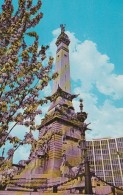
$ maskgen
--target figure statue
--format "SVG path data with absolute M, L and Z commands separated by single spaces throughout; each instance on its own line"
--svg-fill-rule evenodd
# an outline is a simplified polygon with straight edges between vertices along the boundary
M 64 134 L 62 138 L 63 142 L 64 144 L 66 139 L 66 134 Z
M 64 164 L 66 161 L 66 156 L 65 151 L 64 149 L 62 156 L 62 163 Z
M 92 124 L 90 123 L 86 124 L 88 123 L 83 123 L 83 126 L 82 127 L 83 131 L 90 130 L 92 129 L 88 128 L 88 125 Z

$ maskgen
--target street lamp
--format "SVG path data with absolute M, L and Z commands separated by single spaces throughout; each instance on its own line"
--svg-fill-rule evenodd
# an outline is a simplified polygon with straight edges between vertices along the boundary
M 84 158 L 85 172 L 85 194 L 93 194 L 91 180 L 91 176 L 89 163 L 87 154 L 87 150 L 85 136 L 85 131 L 83 132 L 84 136 L 83 135 L 84 139 L 83 142 L 84 142 L 83 146 L 84 144 Z
M 83 122 L 85 121 L 87 117 L 87 113 L 85 112 L 83 112 L 83 101 L 84 100 L 80 99 L 80 111 L 78 114 L 77 112 L 78 118 L 82 123 L 82 126 L 81 133 L 82 131 L 81 136 L 82 136 L 81 140 L 82 138 L 81 143 L 81 147 L 82 157 L 84 156 L 85 173 L 85 194 L 93 194 L 91 180 L 91 176 L 89 163 L 87 153 L 86 141 L 85 136 L 85 131 L 90 129 L 86 126 L 90 125 Z M 83 152 L 84 149 L 84 154 Z

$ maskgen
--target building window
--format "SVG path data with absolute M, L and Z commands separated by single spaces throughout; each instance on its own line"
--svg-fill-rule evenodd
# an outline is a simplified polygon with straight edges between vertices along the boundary
M 101 140 L 101 144 L 107 145 L 107 140 Z
M 102 154 L 109 154 L 109 151 L 104 149 L 102 150 Z
M 101 145 L 102 149 L 108 149 L 108 145 Z
M 103 155 L 103 159 L 109 159 L 109 155 Z
M 117 142 L 123 142 L 123 137 L 121 138 L 117 138 Z
M 111 143 L 115 143 L 115 139 L 110 139 L 109 141 L 109 145 Z
M 118 142 L 117 144 L 120 149 L 120 147 L 123 148 L 123 142 Z

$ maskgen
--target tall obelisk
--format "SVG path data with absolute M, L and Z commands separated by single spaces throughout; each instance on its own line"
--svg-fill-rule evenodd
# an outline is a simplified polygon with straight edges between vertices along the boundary
M 54 80 L 53 87 L 53 93 L 57 92 L 58 86 L 64 91 L 69 93 L 71 92 L 70 87 L 70 71 L 69 54 L 69 49 L 68 47 L 70 43 L 70 41 L 66 33 L 65 32 L 65 27 L 63 25 L 59 25 L 61 26 L 61 32 L 57 39 L 56 43 L 57 47 L 56 58 L 55 71 L 59 74 L 57 78 Z

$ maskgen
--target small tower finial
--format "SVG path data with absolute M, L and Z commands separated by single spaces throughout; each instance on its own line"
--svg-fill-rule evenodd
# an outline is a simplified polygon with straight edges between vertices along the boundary
M 80 99 L 80 107 L 79 105 L 80 109 L 81 114 L 83 110 L 83 99 Z
M 61 33 L 64 33 L 65 31 L 65 27 L 66 25 L 65 24 L 62 24 L 60 25 L 61 29 Z

